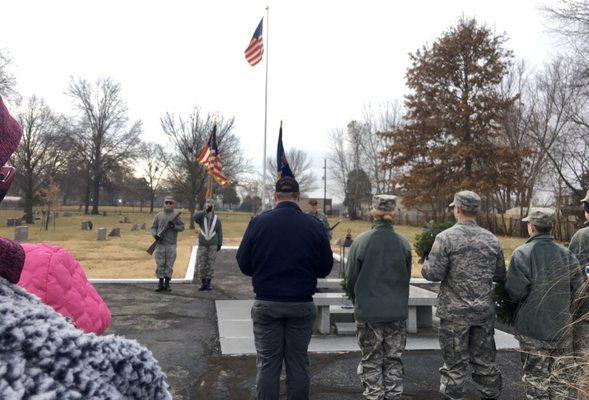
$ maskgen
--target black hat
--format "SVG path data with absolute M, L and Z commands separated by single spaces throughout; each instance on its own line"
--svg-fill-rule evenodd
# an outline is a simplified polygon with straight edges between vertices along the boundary
M 292 177 L 284 177 L 279 179 L 276 183 L 275 187 L 275 191 L 278 193 L 298 193 L 299 191 L 299 185 L 297 181 Z

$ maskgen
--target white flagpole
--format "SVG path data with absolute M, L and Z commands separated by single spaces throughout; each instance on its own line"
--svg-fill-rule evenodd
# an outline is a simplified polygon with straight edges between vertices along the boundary
M 265 187 L 267 173 L 267 163 L 266 159 L 267 153 L 267 136 L 268 94 L 268 70 L 269 48 L 269 5 L 266 8 L 267 13 L 266 20 L 266 35 L 265 52 L 266 66 L 265 89 L 265 114 L 264 133 L 263 156 L 263 170 L 262 193 L 262 209 L 263 211 L 267 201 L 266 185 Z

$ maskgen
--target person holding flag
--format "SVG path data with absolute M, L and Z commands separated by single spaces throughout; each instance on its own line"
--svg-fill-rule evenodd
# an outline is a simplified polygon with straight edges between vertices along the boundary
M 222 165 L 220 156 L 217 145 L 216 134 L 217 127 L 215 125 L 207 143 L 198 158 L 198 163 L 204 166 L 209 176 L 204 210 L 195 212 L 193 216 L 194 221 L 199 225 L 200 230 L 198 242 L 197 261 L 200 281 L 201 281 L 200 291 L 211 290 L 211 282 L 214 276 L 214 266 L 216 259 L 217 252 L 221 249 L 223 242 L 223 236 L 221 220 L 218 215 L 214 213 L 215 202 L 212 197 L 213 180 L 222 186 L 228 185 L 228 181 L 222 173 Z

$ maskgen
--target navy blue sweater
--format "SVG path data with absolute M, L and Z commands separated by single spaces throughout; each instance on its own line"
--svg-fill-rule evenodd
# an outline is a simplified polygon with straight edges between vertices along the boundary
M 262 214 L 251 221 L 244 235 L 236 256 L 241 271 L 246 275 L 251 276 L 256 298 L 260 300 L 292 302 L 301 302 L 312 301 L 312 297 L 316 290 L 317 278 L 324 278 L 330 273 L 333 265 L 333 254 L 322 223 L 314 217 L 306 214 L 293 202 L 284 202 L 279 204 L 272 210 Z

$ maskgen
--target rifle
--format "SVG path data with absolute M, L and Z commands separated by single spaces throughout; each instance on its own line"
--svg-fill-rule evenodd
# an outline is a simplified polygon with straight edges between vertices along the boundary
M 333 226 L 329 228 L 329 231 L 332 231 L 343 221 L 339 220 L 333 225 Z
M 162 240 L 164 236 L 171 228 L 171 227 L 169 223 L 156 235 L 160 237 L 160 240 L 156 239 L 146 251 L 149 255 L 153 255 L 154 252 L 159 242 Z M 176 219 L 180 216 L 182 212 L 181 211 L 176 214 L 176 216 L 170 222 L 174 221 Z

